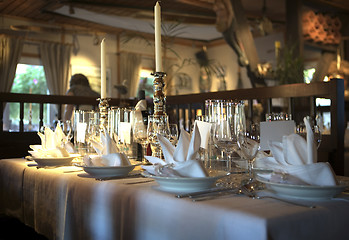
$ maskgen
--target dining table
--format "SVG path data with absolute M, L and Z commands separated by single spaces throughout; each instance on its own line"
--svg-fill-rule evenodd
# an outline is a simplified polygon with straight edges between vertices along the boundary
M 341 239 L 349 239 L 349 196 L 346 190 L 335 198 L 323 199 L 297 199 L 293 200 L 313 207 L 301 206 L 270 198 L 257 199 L 235 192 L 214 197 L 201 201 L 195 201 L 188 197 L 177 198 L 177 194 L 160 189 L 157 182 L 138 174 L 140 170 L 136 167 L 129 176 L 109 179 L 97 179 L 87 173 L 79 166 L 40 167 L 33 161 L 24 158 L 0 159 L 0 213 L 17 218 L 23 223 L 49 239 L 140 239 L 144 240 L 169 239 L 239 239 L 264 240 Z M 268 190 L 261 190 L 268 193 Z

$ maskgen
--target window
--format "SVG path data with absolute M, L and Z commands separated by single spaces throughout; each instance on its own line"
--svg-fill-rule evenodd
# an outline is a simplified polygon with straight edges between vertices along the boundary
M 153 82 L 154 78 L 151 74 L 152 72 L 151 70 L 141 69 L 140 74 L 140 79 L 138 87 L 138 91 L 140 90 L 144 90 L 145 92 L 145 96 L 151 98 L 153 97 Z
M 304 75 L 304 82 L 306 83 L 310 83 L 312 80 L 313 76 L 315 72 L 315 68 L 308 68 L 310 69 L 306 69 L 303 71 Z
M 11 93 L 20 93 L 47 94 L 48 91 L 43 66 L 38 65 L 18 64 L 17 67 L 14 82 L 12 86 Z M 30 103 L 24 105 L 24 130 L 30 130 L 37 131 L 39 127 L 39 104 L 28 104 Z M 5 120 L 4 130 L 15 131 L 19 131 L 19 103 L 8 103 L 4 115 L 9 117 Z M 48 118 L 47 114 L 48 109 L 44 108 L 44 122 L 48 122 Z

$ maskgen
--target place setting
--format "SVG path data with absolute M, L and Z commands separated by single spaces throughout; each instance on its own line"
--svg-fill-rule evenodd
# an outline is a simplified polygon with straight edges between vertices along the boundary
M 140 162 L 134 161 L 129 160 L 128 156 L 124 153 L 120 152 L 117 146 L 115 141 L 111 138 L 108 132 L 104 129 L 105 130 L 100 132 L 100 137 L 96 138 L 90 140 L 91 144 L 95 150 L 95 154 L 86 154 L 82 159 L 84 160 L 79 164 L 74 165 L 80 167 L 89 175 L 99 180 L 108 180 L 126 177 L 129 177 L 129 173 L 134 170 L 135 167 L 140 165 Z M 140 177 L 140 173 L 131 175 L 135 177 L 135 176 Z
M 99 112 L 87 113 L 78 112 L 75 120 L 76 130 L 75 135 L 78 149 L 82 154 L 81 161 L 73 165 L 82 168 L 85 173 L 77 175 L 80 177 L 91 178 L 102 181 L 126 178 L 144 178 L 141 174 L 141 170 L 140 166 L 142 163 L 137 154 L 138 151 L 144 155 L 146 151 L 147 140 L 143 136 L 147 137 L 147 124 L 143 122 L 141 111 L 146 108 L 146 101 L 140 100 L 134 108 L 122 108 L 120 107 L 107 109 L 101 108 Z M 142 145 L 142 150 L 138 149 L 134 152 L 138 143 Z M 136 182 L 131 182 L 128 184 L 136 184 Z
M 271 196 L 279 197 L 283 199 L 302 201 L 304 202 L 308 201 L 315 202 L 333 200 L 347 200 L 340 195 L 344 190 L 348 188 L 348 182 L 339 181 L 332 168 L 328 162 L 317 162 L 317 150 L 319 142 L 313 131 L 312 123 L 308 116 L 303 119 L 306 130 L 306 135 L 302 134 L 294 133 L 282 136 L 281 141 L 269 141 L 270 154 L 259 155 L 254 164 L 256 169 L 255 176 L 255 181 L 264 185 L 266 191 L 260 191 L 261 196 L 271 194 Z
M 62 127 L 61 123 L 57 123 L 55 129 L 53 130 L 48 127 L 42 127 L 42 131 L 36 133 L 40 136 L 41 144 L 39 145 L 30 145 L 31 150 L 28 151 L 30 155 L 26 157 L 27 160 L 36 162 L 34 163 L 28 163 L 28 166 L 37 166 L 37 168 L 43 168 L 63 166 L 71 166 L 73 160 L 79 157 L 79 154 L 75 153 L 73 144 L 70 142 L 71 136 L 71 129 L 67 131 L 62 131 L 67 129 Z
M 215 187 L 216 180 L 227 176 L 229 172 L 223 171 L 207 171 L 201 161 L 197 159 L 197 155 L 201 141 L 200 133 L 197 124 L 195 124 L 194 129 L 191 135 L 183 129 L 181 129 L 177 146 L 175 146 L 165 137 L 159 134 L 157 136 L 157 140 L 159 141 L 164 159 L 152 156 L 148 156 L 144 157 L 153 165 L 142 165 L 142 167 L 145 171 L 141 172 L 143 176 L 154 179 L 157 182 L 158 186 L 154 186 L 155 189 L 172 193 L 186 193 L 207 190 Z
M 245 122 L 243 114 L 240 124 L 232 123 L 229 138 L 236 138 L 236 145 L 229 145 L 240 157 L 239 165 L 244 160 L 246 164 L 239 173 L 236 169 L 235 159 L 228 159 L 229 163 L 224 176 L 209 177 L 207 169 L 198 162 L 193 161 L 195 154 L 198 150 L 200 132 L 195 124 L 190 140 L 185 131 L 180 137 L 177 148 L 173 147 L 164 136 L 157 136 L 164 153 L 164 160 L 152 157 L 145 157 L 154 165 L 141 167 L 146 170 L 142 175 L 155 179 L 159 185 L 156 189 L 163 191 L 174 193 L 176 198 L 189 198 L 195 201 L 211 200 L 225 196 L 245 196 L 255 199 L 263 199 L 268 198 L 303 207 L 315 208 L 318 202 L 337 200 L 349 201 L 342 193 L 348 188 L 349 183 L 338 179 L 328 162 L 317 162 L 317 150 L 319 143 L 319 137 L 314 135 L 312 124 L 309 116 L 303 119 L 307 134 L 299 134 L 295 132 L 281 136 L 281 141 L 268 141 L 270 151 L 260 150 L 261 140 L 259 124 Z M 201 187 L 193 184 L 201 178 L 206 180 L 200 180 Z M 195 178 L 188 178 L 190 176 Z

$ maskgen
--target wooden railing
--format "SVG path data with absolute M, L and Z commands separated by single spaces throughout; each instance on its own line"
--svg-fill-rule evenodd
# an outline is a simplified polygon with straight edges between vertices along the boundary
M 98 109 L 98 102 L 96 98 L 92 97 L 63 96 L 55 95 L 24 94 L 10 93 L 0 93 L 0 113 L 4 112 L 4 103 L 8 103 L 12 102 L 19 103 L 19 132 L 24 132 L 24 103 L 35 103 L 39 104 L 39 122 L 40 126 L 43 126 L 44 112 L 44 104 L 52 104 L 57 105 L 57 119 L 61 120 L 63 116 L 62 113 L 64 104 L 71 104 L 77 106 L 77 109 L 81 105 L 91 105 L 93 109 Z M 117 99 L 113 98 L 109 100 L 109 106 L 133 106 L 135 101 L 126 99 Z M 3 115 L 1 114 L 0 117 L 0 132 L 3 131 Z
M 280 111 L 285 111 L 290 114 L 296 122 L 300 123 L 304 117 L 308 115 L 314 117 L 317 113 L 324 112 L 331 112 L 331 126 L 329 135 L 323 135 L 318 156 L 320 161 L 329 161 L 337 174 L 344 174 L 344 133 L 345 129 L 344 94 L 344 81 L 341 79 L 333 79 L 328 82 L 320 82 L 308 84 L 295 84 L 283 85 L 272 87 L 266 87 L 245 89 L 241 89 L 229 91 L 214 92 L 167 97 L 167 111 L 171 117 L 179 122 L 180 118 L 189 120 L 189 122 L 195 119 L 197 109 L 201 109 L 204 114 L 205 108 L 205 99 L 229 99 L 244 100 L 248 102 L 248 110 L 246 114 L 248 118 L 253 119 L 253 101 L 257 100 L 263 107 L 264 111 L 260 117 L 261 120 L 265 120 L 265 114 Z M 315 103 L 316 98 L 324 98 L 332 100 L 330 107 L 317 107 Z M 286 109 L 273 106 L 272 99 L 278 99 L 281 98 L 286 102 Z
M 263 120 L 266 113 L 285 111 L 291 114 L 294 120 L 299 122 L 305 115 L 315 116 L 317 113 L 327 111 L 331 113 L 331 124 L 330 135 L 323 136 L 319 151 L 319 157 L 321 161 L 329 161 L 337 174 L 343 174 L 344 170 L 344 132 L 345 128 L 344 107 L 344 81 L 341 79 L 334 79 L 329 82 L 323 82 L 308 84 L 294 84 L 271 87 L 266 87 L 217 92 L 172 96 L 167 96 L 167 112 L 172 122 L 179 123 L 181 119 L 185 119 L 190 123 L 195 119 L 198 108 L 202 113 L 206 112 L 204 103 L 206 99 L 230 99 L 245 100 L 248 104 L 247 118 L 254 118 L 253 102 L 257 101 L 262 105 L 264 110 L 259 118 Z M 95 98 L 88 97 L 56 96 L 25 94 L 0 93 L 0 113 L 3 112 L 4 103 L 11 102 L 18 102 L 20 105 L 20 115 L 19 132 L 3 132 L 3 118 L 1 113 L 0 118 L 0 133 L 1 137 L 0 144 L 0 158 L 9 157 L 15 157 L 14 153 L 18 153 L 17 156 L 27 154 L 28 143 L 33 144 L 40 141 L 35 132 L 23 132 L 24 103 L 36 103 L 40 104 L 40 112 L 39 116 L 41 126 L 43 122 L 43 112 L 44 104 L 58 104 L 58 119 L 61 119 L 62 115 L 61 109 L 64 104 L 84 105 L 91 105 L 97 108 L 98 102 Z M 121 100 L 112 98 L 109 102 L 109 106 L 135 106 L 136 100 Z M 332 104 L 328 107 L 317 107 L 315 103 L 315 99 L 320 97 L 330 99 Z M 284 99 L 286 108 L 282 108 L 273 105 L 272 99 L 277 99 L 280 98 Z M 20 143 L 27 150 L 20 152 L 16 147 L 11 150 L 11 146 Z

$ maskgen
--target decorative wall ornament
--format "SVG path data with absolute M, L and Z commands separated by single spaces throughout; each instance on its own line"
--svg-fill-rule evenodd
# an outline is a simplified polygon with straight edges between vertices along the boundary
M 326 44 L 338 45 L 341 40 L 341 35 L 340 31 L 342 24 L 338 17 L 334 17 L 328 14 L 319 13 L 315 13 L 314 11 L 310 10 L 304 12 L 302 17 L 303 35 L 305 40 L 312 41 L 317 43 Z

